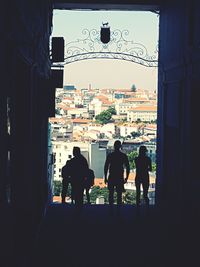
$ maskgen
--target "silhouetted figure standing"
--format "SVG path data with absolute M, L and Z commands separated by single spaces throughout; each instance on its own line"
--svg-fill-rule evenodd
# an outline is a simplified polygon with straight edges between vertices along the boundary
M 146 155 L 147 150 L 146 146 L 140 146 L 139 150 L 139 154 L 138 157 L 135 158 L 136 172 L 135 182 L 136 188 L 136 205 L 139 206 L 140 204 L 140 199 L 141 190 L 140 188 L 142 184 L 143 190 L 143 195 L 146 205 L 149 205 L 148 191 L 149 187 L 149 171 L 152 171 L 152 167 L 151 158 Z
M 120 151 L 121 145 L 121 143 L 118 139 L 114 144 L 114 152 L 108 154 L 104 167 L 105 183 L 108 183 L 109 197 L 109 203 L 111 206 L 114 202 L 114 190 L 116 190 L 117 194 L 117 204 L 120 205 L 122 204 L 122 193 L 124 190 L 124 183 L 126 183 L 128 179 L 130 171 L 130 168 L 128 158 L 126 154 Z M 126 177 L 124 180 L 124 167 L 126 170 Z M 109 169 L 109 175 L 107 179 L 107 177 L 108 171 Z
M 95 179 L 94 171 L 92 169 L 88 169 L 88 173 L 86 177 L 85 178 L 84 184 L 84 188 L 86 195 L 88 205 L 89 204 L 91 204 L 90 201 L 90 196 L 89 192 L 90 188 L 94 185 L 94 177 Z
M 63 167 L 61 173 L 62 179 L 63 177 L 62 184 L 62 194 L 61 192 L 62 203 L 65 203 L 65 199 L 67 194 L 67 189 L 68 191 L 69 184 L 71 184 L 70 169 L 70 163 L 71 155 L 69 155 L 69 160 L 67 160 L 65 165 Z M 73 192 L 71 187 L 71 200 L 73 204 Z
M 81 207 L 83 204 L 84 183 L 84 180 L 87 175 L 88 168 L 88 164 L 86 158 L 82 155 L 79 147 L 74 147 L 73 150 L 73 156 L 74 156 L 70 161 L 70 173 L 72 185 L 73 195 L 75 201 L 75 205 L 79 207 Z

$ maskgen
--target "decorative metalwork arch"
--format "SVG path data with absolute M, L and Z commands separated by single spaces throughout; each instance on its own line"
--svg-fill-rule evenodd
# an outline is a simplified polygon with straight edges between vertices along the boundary
M 91 30 L 85 29 L 81 32 L 85 37 L 81 39 L 67 43 L 65 46 L 65 59 L 64 64 L 69 64 L 78 61 L 92 59 L 109 59 L 124 60 L 132 62 L 149 67 L 158 67 L 158 46 L 155 50 L 153 55 L 149 56 L 147 49 L 143 44 L 128 40 L 126 38 L 130 32 L 127 30 L 123 30 L 121 31 L 117 29 L 110 32 L 110 40 L 107 44 L 102 43 L 100 34 L 100 30 L 93 29 Z

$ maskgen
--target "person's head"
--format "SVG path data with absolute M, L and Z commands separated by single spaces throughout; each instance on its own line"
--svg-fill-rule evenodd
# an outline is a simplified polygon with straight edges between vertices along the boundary
M 73 156 L 76 157 L 80 155 L 81 154 L 80 147 L 75 147 L 77 146 L 73 147 Z
M 142 156 L 146 155 L 147 150 L 148 151 L 146 147 L 147 146 L 142 145 L 141 147 L 140 145 L 139 151 L 139 155 Z
M 119 150 L 121 147 L 121 142 L 118 140 L 116 140 L 114 144 L 114 148 L 115 150 Z

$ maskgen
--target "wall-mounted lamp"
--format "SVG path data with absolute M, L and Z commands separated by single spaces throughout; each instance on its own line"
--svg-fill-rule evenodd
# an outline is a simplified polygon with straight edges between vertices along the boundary
M 108 25 L 108 21 L 107 23 L 103 23 L 102 22 L 103 26 L 101 26 L 100 36 L 101 42 L 105 44 L 109 42 L 110 40 L 110 27 Z
M 62 37 L 52 37 L 52 62 L 63 62 L 64 60 L 64 38 Z

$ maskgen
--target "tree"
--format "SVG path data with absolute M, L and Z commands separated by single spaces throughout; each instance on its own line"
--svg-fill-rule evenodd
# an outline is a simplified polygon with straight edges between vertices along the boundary
M 93 186 L 90 193 L 90 197 L 91 203 L 95 204 L 96 203 L 96 199 L 100 196 L 103 196 L 104 198 L 105 204 L 108 204 L 109 202 L 108 195 L 109 197 L 109 192 L 107 187 L 100 188 L 99 186 Z M 136 202 L 136 192 L 134 191 L 128 191 L 128 190 L 124 193 L 123 194 L 123 200 L 124 204 L 135 204 Z M 117 203 L 117 195 L 115 191 L 114 194 L 114 203 Z
M 104 111 L 103 111 L 94 118 L 98 121 L 98 122 L 102 124 L 106 124 L 110 122 L 112 117 L 112 115 L 116 114 L 116 112 L 114 108 L 112 107 L 110 107 L 110 108 Z
M 54 180 L 53 183 L 53 195 L 56 196 L 60 196 L 62 189 L 62 182 L 58 180 Z
M 152 163 L 152 171 L 155 172 L 156 172 L 156 163 Z
M 57 107 L 55 110 L 55 114 L 58 115 L 60 115 L 60 111 Z
M 136 202 L 136 191 L 126 191 L 124 195 L 123 196 L 123 202 L 126 204 L 135 204 Z
M 130 152 L 129 154 L 127 154 L 130 165 L 130 169 L 135 169 L 135 163 L 134 159 L 138 156 L 138 153 L 135 151 Z
M 107 111 L 111 113 L 112 115 L 116 115 L 116 111 L 114 107 L 109 107 Z
M 108 203 L 108 190 L 105 186 L 105 188 L 101 188 L 98 186 L 93 186 L 91 190 L 90 195 L 91 203 L 96 203 L 96 199 L 100 196 L 103 196 L 104 197 L 105 203 Z
M 136 92 L 136 88 L 137 89 L 135 84 L 134 83 L 131 87 L 131 91 L 134 92 Z

